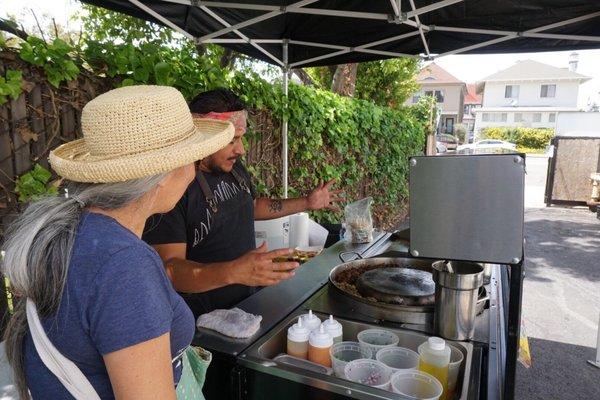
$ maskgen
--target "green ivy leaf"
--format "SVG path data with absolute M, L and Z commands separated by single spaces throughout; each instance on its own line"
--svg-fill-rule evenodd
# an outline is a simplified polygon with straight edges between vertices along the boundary
M 121 83 L 121 87 L 129 86 L 137 84 L 136 83 L 133 79 L 127 78 L 125 78 Z
M 165 62 L 160 62 L 154 65 L 154 72 L 156 84 L 161 85 L 170 85 L 171 81 L 170 76 L 172 70 L 171 65 Z
M 41 164 L 36 164 L 33 169 L 31 173 L 34 178 L 39 181 L 43 183 L 47 183 L 50 179 L 52 175 L 50 171 L 40 165 Z

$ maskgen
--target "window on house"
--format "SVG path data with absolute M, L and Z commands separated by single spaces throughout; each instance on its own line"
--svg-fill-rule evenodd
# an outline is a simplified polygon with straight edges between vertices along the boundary
M 533 113 L 533 121 L 534 123 L 538 123 L 541 122 L 541 118 L 542 114 L 540 113 Z
M 523 122 L 523 114 L 521 113 L 515 113 L 514 116 L 514 122 Z
M 489 114 L 487 113 L 482 113 L 482 121 L 484 122 L 488 122 L 489 120 Z
M 517 85 L 507 85 L 505 88 L 505 98 L 510 98 L 515 99 L 519 97 L 519 86 Z
M 501 112 L 500 117 L 501 122 L 507 122 L 507 113 L 502 113 Z
M 548 84 L 546 85 L 541 85 L 541 90 L 540 97 L 545 98 L 555 98 L 556 86 L 555 84 Z
M 421 96 L 421 93 L 419 92 L 417 92 L 413 94 L 412 98 L 412 102 L 413 104 L 418 103 Z
M 435 97 L 437 102 L 439 103 L 443 103 L 444 101 L 444 96 L 443 91 L 439 90 L 433 90 L 431 91 L 425 91 L 425 95 Z
M 549 116 L 548 121 L 554 123 L 556 118 L 556 114 L 554 113 L 550 113 Z

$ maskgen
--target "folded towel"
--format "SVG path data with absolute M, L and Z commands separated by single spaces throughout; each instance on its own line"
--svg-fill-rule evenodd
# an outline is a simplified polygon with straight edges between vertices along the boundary
M 237 338 L 248 338 L 255 334 L 259 329 L 262 316 L 248 313 L 238 308 L 234 308 L 229 310 L 223 309 L 218 309 L 199 316 L 196 323 L 197 327 L 211 329 L 230 337 Z

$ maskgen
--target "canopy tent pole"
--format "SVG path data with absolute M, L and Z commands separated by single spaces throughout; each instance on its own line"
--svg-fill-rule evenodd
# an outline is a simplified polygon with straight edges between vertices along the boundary
M 283 45 L 283 65 L 282 69 L 283 77 L 283 94 L 284 110 L 282 124 L 282 172 L 283 194 L 284 199 L 288 199 L 288 120 L 287 116 L 288 100 L 289 71 L 288 60 L 288 46 L 289 40 L 284 38 Z

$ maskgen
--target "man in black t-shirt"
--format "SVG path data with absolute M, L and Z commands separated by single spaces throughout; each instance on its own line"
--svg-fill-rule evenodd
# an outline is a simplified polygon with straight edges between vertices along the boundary
M 333 181 L 318 186 L 308 197 L 282 200 L 257 197 L 249 175 L 239 158 L 245 154 L 242 137 L 246 130 L 246 115 L 245 106 L 239 98 L 229 90 L 219 89 L 199 94 L 190 104 L 191 112 L 202 117 L 232 121 L 235 127 L 235 135 L 231 143 L 223 149 L 199 162 L 195 179 L 175 208 L 167 214 L 155 215 L 147 221 L 143 239 L 156 248 L 163 261 L 176 290 L 180 292 L 196 316 L 220 308 L 230 308 L 252 294 L 256 287 L 272 285 L 293 276 L 298 264 L 293 262 L 274 263 L 272 259 L 291 254 L 291 249 L 268 251 L 265 244 L 255 249 L 254 220 L 273 219 L 303 211 L 334 207 L 339 200 L 339 191 L 330 190 Z

